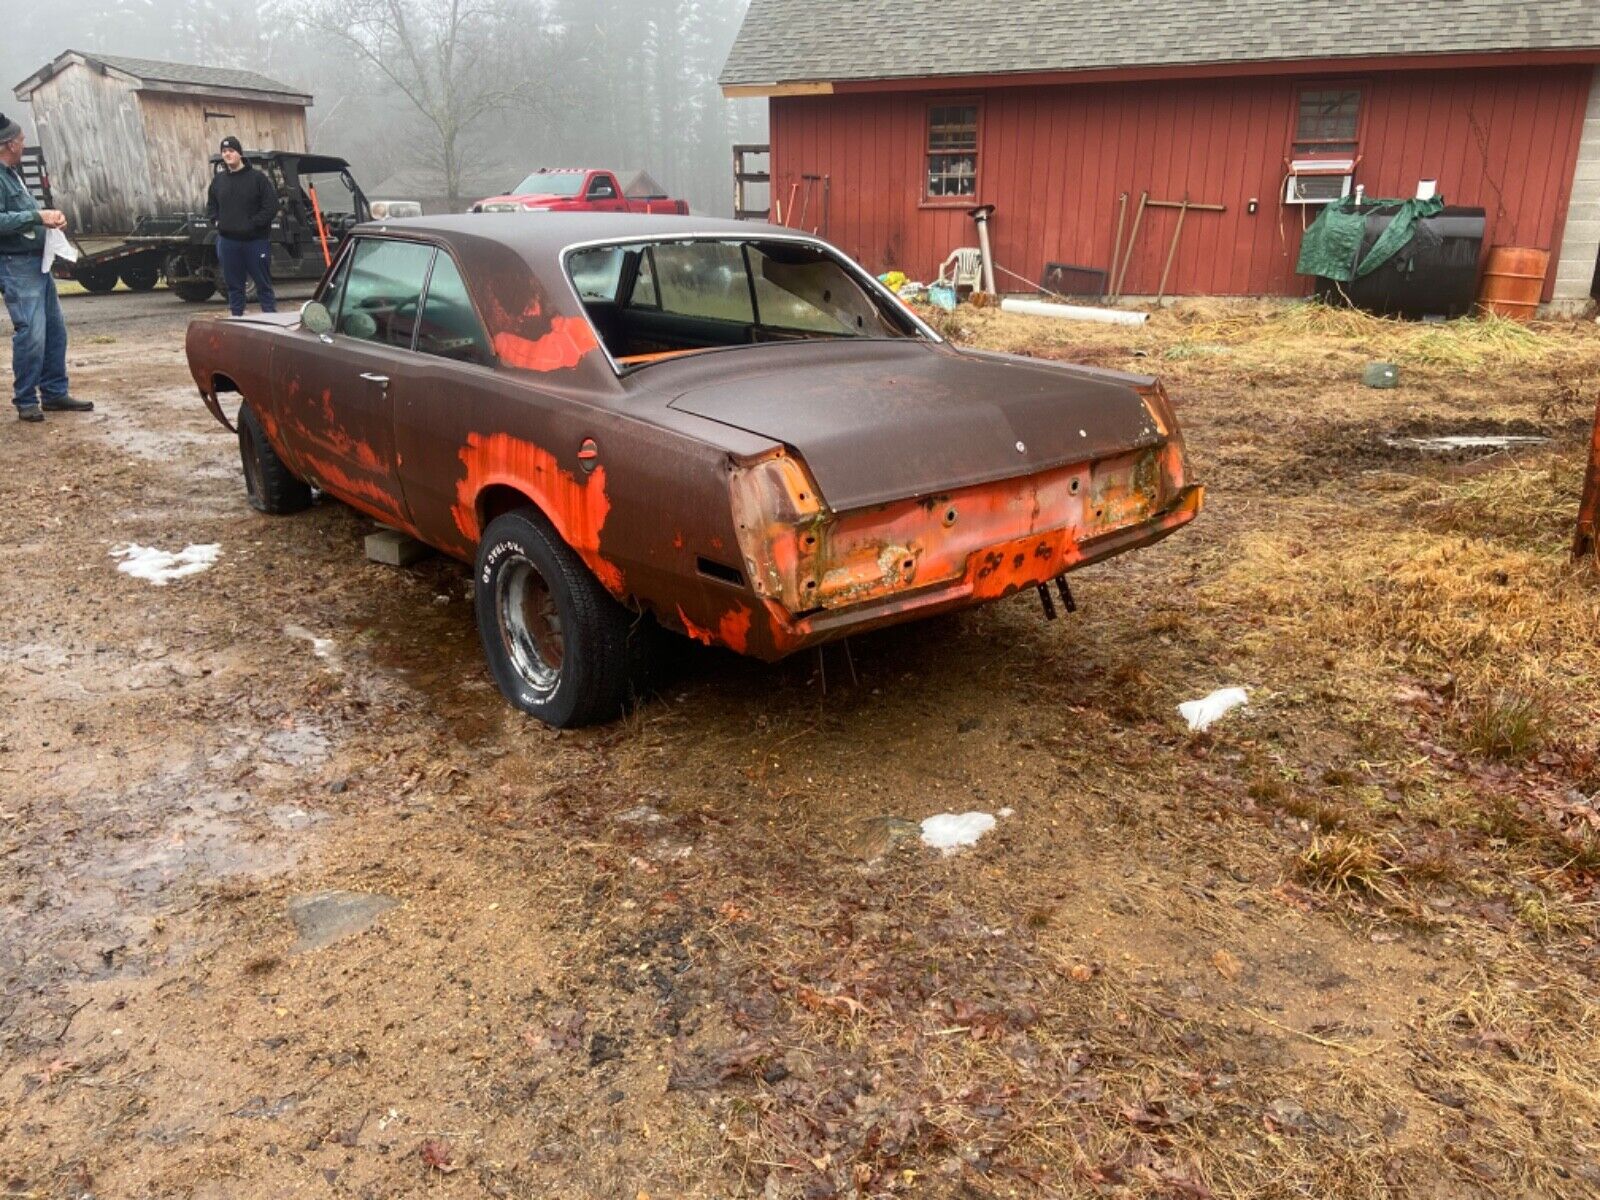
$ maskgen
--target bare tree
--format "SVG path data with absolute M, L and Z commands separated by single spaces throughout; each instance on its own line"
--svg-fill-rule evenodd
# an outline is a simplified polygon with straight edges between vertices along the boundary
M 415 108 L 431 135 L 418 158 L 440 171 L 451 206 L 460 202 L 463 163 L 473 134 L 491 114 L 511 108 L 548 115 L 553 107 L 542 67 L 548 48 L 541 11 L 527 0 L 290 0 L 288 12 L 304 29 L 347 47 L 358 60 L 388 82 Z

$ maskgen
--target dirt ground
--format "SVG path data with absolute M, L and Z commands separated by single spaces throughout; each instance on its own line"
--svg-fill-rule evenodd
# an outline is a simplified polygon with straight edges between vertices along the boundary
M 6 1198 L 553 1197 L 1600 1196 L 1600 1036 L 1595 887 L 1600 851 L 1600 572 L 1565 557 L 1600 368 L 1595 325 L 1407 327 L 1283 306 L 1184 304 L 1139 329 L 1102 329 L 967 312 L 946 324 L 964 342 L 1161 373 L 1175 398 L 1208 510 L 1178 537 L 1074 577 L 1079 612 L 1048 623 L 1032 595 L 769 666 L 698 649 L 630 719 L 575 735 L 549 732 L 503 705 L 481 664 L 464 567 L 439 557 L 400 571 L 363 560 L 368 521 L 332 501 L 281 520 L 248 509 L 234 440 L 206 414 L 184 369 L 182 332 L 197 311 L 160 293 L 68 298 L 74 386 L 96 413 L 0 427 L 0 1177 Z M 158 586 L 119 572 L 114 549 L 219 544 L 211 569 Z M 969 810 L 998 815 L 993 833 L 948 857 L 918 842 L 923 817 Z M 1422 453 L 1401 436 L 1507 432 L 1551 438 L 1507 453 Z M 1225 685 L 1250 688 L 1250 705 L 1195 735 L 1175 707 Z M 1400 365 L 1398 390 L 1359 386 L 1371 358 Z

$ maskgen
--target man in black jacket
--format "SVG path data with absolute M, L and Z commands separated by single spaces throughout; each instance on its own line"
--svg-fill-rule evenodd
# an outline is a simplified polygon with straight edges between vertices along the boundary
M 255 282 L 263 312 L 277 311 L 270 276 L 270 229 L 280 203 L 272 180 L 244 160 L 240 140 L 230 135 L 221 141 L 221 156 L 226 169 L 213 175 L 208 192 L 207 217 L 218 232 L 216 245 L 232 315 L 238 316 L 244 313 L 247 277 Z

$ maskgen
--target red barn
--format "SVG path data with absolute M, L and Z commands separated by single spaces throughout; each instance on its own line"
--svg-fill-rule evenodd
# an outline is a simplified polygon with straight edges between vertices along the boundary
M 1541 248 L 1551 254 L 1542 298 L 1571 304 L 1595 289 L 1600 237 L 1600 4 L 1594 0 L 1441 0 L 1408 7 L 1368 0 L 983 0 L 753 0 L 720 80 L 727 95 L 769 97 L 772 195 L 788 223 L 817 229 L 871 267 L 929 280 L 952 248 L 976 244 L 969 208 L 992 203 L 994 259 L 1010 272 L 1037 281 L 1047 261 L 1109 270 L 1121 209 L 1126 246 L 1140 198 L 1224 206 L 1188 212 L 1168 281 L 1168 294 L 1300 295 L 1311 285 L 1293 271 L 1302 233 L 1327 198 L 1359 186 L 1371 197 L 1408 197 L 1429 179 L 1448 203 L 1486 209 L 1485 244 Z M 1180 210 L 1155 206 L 1145 213 L 1124 279 L 1123 294 L 1155 294 L 1165 270 Z M 1026 289 L 1007 275 L 1001 290 Z

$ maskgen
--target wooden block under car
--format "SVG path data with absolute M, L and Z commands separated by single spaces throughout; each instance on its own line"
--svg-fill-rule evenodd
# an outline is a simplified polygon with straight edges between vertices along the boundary
M 406 567 L 433 555 L 435 551 L 427 545 L 396 530 L 384 528 L 367 535 L 365 542 L 365 554 L 370 561 L 391 566 Z

